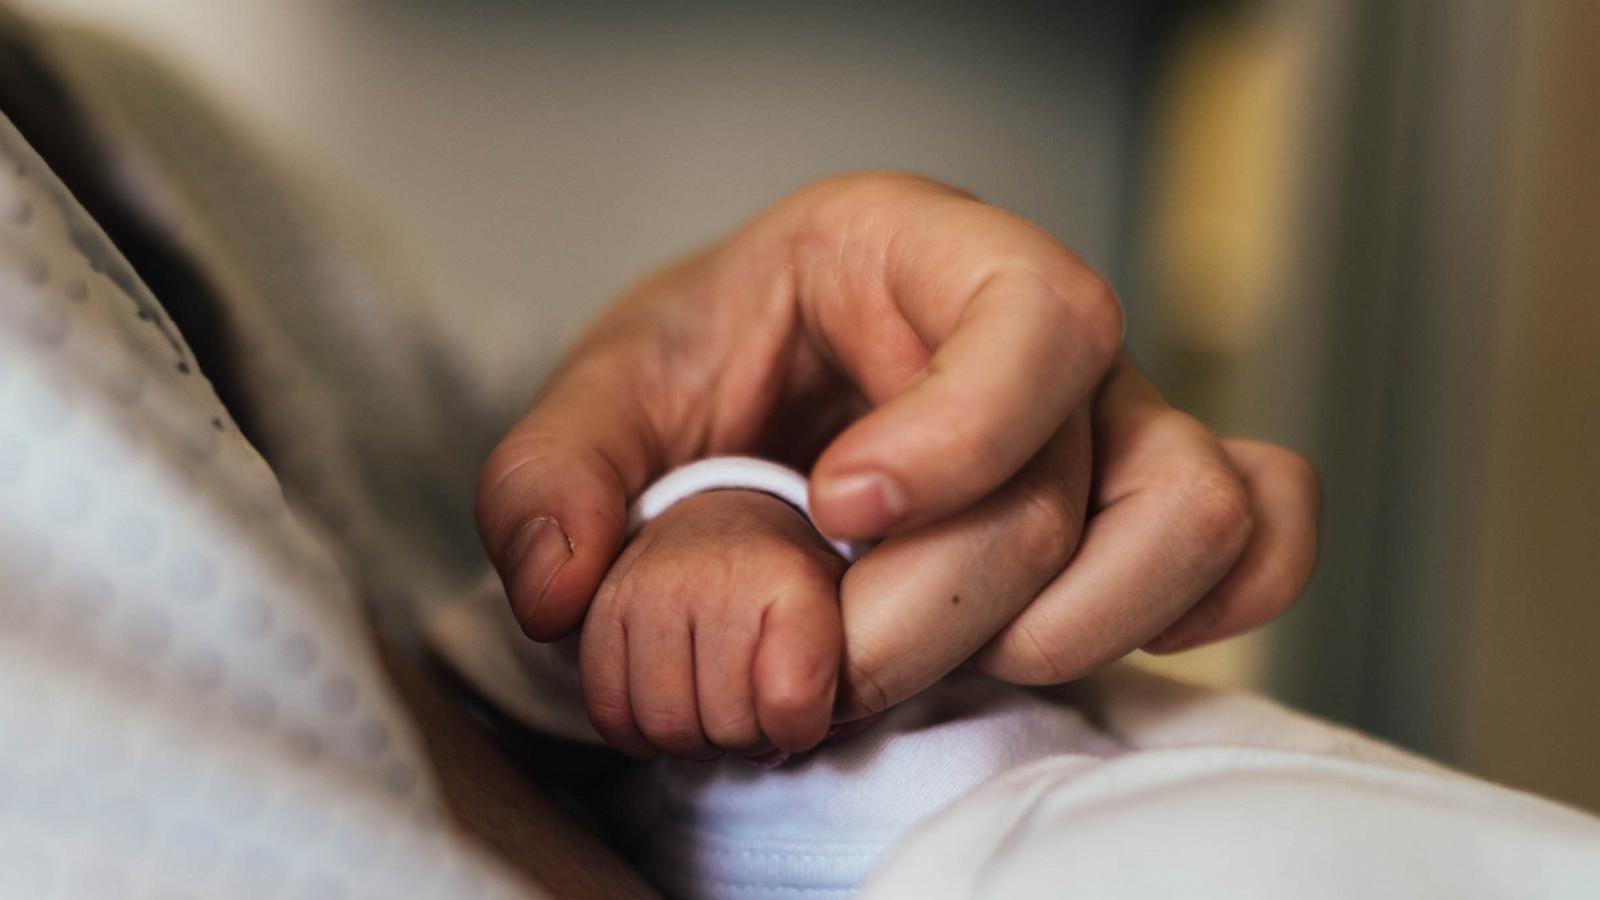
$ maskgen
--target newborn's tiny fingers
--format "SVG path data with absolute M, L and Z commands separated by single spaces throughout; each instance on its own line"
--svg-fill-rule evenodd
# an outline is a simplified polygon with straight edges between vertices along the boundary
M 701 730 L 696 692 L 693 635 L 687 618 L 663 598 L 660 602 L 647 606 L 639 626 L 627 628 L 629 697 L 636 725 L 650 744 L 663 753 L 675 757 L 706 760 L 720 756 Z
M 738 622 L 715 621 L 696 624 L 694 635 L 695 676 L 698 692 L 698 708 L 703 732 L 712 744 L 721 749 L 746 755 L 755 754 L 771 749 L 762 731 L 757 716 L 751 671 L 759 636 L 759 626 L 753 623 L 746 627 L 738 627 Z
M 842 653 L 842 623 L 834 590 L 809 588 L 778 600 L 765 610 L 753 673 L 757 712 L 762 731 L 777 749 L 793 753 L 808 750 L 824 739 L 830 725 Z
M 599 608 L 597 603 L 597 609 L 586 619 L 580 638 L 580 681 L 587 714 L 597 733 L 614 749 L 640 759 L 652 758 L 658 754 L 635 725 L 628 689 L 628 658 L 625 632 L 618 619 Z

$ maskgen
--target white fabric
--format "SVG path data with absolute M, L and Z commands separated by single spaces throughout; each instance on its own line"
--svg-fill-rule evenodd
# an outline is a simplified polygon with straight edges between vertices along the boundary
M 176 328 L 109 242 L 5 119 L 0 116 L 0 898 L 525 897 L 528 891 L 456 833 L 445 812 L 417 742 L 375 658 L 356 598 L 384 579 L 352 579 L 341 563 L 356 558 L 355 544 L 330 538 L 328 519 L 286 502 L 278 479 L 221 406 Z M 326 393 L 279 391 L 286 414 L 304 427 L 327 419 Z M 288 360 L 301 349 L 276 328 L 258 329 L 260 358 Z M 273 242 L 267 229 L 230 220 L 209 229 L 213 242 L 254 232 L 262 252 Z M 155 162 L 129 133 L 111 156 L 133 173 Z M 244 314 L 264 315 L 259 284 L 230 294 Z M 249 271 L 212 256 L 212 274 L 244 281 Z M 177 121 L 161 137 L 180 142 L 199 123 Z M 304 302 L 343 296 L 323 283 Z M 294 272 L 311 261 L 291 256 L 276 264 Z M 135 79 L 123 89 L 163 96 Z M 207 233 L 197 216 L 186 220 L 192 234 Z M 329 465 L 353 458 L 333 452 Z
M 676 895 L 715 898 L 846 897 L 851 893 L 910 830 L 994 777 L 1031 762 L 1069 750 L 1083 763 L 1123 749 L 1076 711 L 1030 693 L 973 676 L 955 676 L 894 710 L 868 732 L 770 769 L 729 757 L 711 764 L 661 759 L 641 766 L 618 789 L 605 814 L 624 835 L 636 861 L 647 875 Z
M 710 764 L 658 760 L 636 771 L 606 813 L 633 841 L 633 856 L 651 878 L 682 896 L 759 899 L 850 896 L 874 870 L 861 896 L 872 898 L 1106 897 L 1591 897 L 1600 895 L 1600 822 L 1574 810 L 1466 777 L 1356 734 L 1290 712 L 1259 698 L 1192 688 L 1129 668 L 1105 673 L 1070 691 L 1030 691 L 958 674 L 897 709 L 873 730 L 770 771 L 732 759 Z
M 710 764 L 659 760 L 636 768 L 599 813 L 625 836 L 631 857 L 650 877 L 680 896 L 759 899 L 849 896 L 876 870 L 862 896 L 876 898 L 1102 897 L 1600 897 L 1600 822 L 1557 804 L 1478 781 L 1349 731 L 1289 711 L 1258 697 L 1193 688 L 1124 666 L 1069 689 L 1026 690 L 958 674 L 898 708 L 869 732 L 769 770 L 730 758 Z M 565 645 L 536 645 L 512 636 L 516 625 L 497 586 L 487 583 L 445 617 L 475 683 L 515 716 L 572 739 L 597 741 L 584 716 Z
M 1201 690 L 1130 670 L 1103 674 L 1077 700 L 1124 749 L 1104 757 L 1062 752 L 1001 776 L 941 812 L 901 844 L 860 895 L 868 900 L 1071 896 L 1251 898 L 1591 898 L 1600 895 L 1600 821 L 1571 809 L 1455 773 L 1350 732 L 1290 712 L 1259 698 Z

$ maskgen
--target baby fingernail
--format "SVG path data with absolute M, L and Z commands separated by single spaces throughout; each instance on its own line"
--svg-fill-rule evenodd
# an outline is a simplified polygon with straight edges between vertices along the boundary
M 884 532 L 905 514 L 907 507 L 905 492 L 894 480 L 882 473 L 870 472 L 840 476 L 823 481 L 817 488 L 817 502 L 831 507 L 830 520 L 846 523 L 852 536 L 878 535 Z
M 565 533 L 554 519 L 546 517 L 532 520 L 523 526 L 514 536 L 506 552 L 505 563 L 506 580 L 519 622 L 526 622 L 533 614 L 557 573 L 572 558 L 572 547 Z M 518 586 L 526 586 L 519 592 Z
M 825 740 L 842 741 L 855 736 L 869 729 L 884 717 L 884 713 L 877 713 L 864 718 L 832 725 L 825 736 Z
M 743 757 L 747 761 L 756 765 L 770 768 L 780 765 L 790 757 L 789 753 L 778 749 L 774 749 L 760 755 Z

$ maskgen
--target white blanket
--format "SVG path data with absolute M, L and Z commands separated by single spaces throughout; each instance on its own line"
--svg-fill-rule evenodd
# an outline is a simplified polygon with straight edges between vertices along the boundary
M 653 880 L 681 896 L 758 900 L 853 895 L 876 898 L 1105 897 L 1600 897 L 1600 821 L 1574 810 L 1462 775 L 1357 733 L 1298 714 L 1257 696 L 1200 689 L 1122 665 L 1066 689 L 1026 690 L 958 674 L 895 710 L 873 730 L 770 771 L 733 758 L 711 763 L 658 761 L 637 768 L 600 812 L 620 830 L 636 862 Z M 597 740 L 583 719 L 566 645 L 531 645 L 520 638 L 497 585 L 487 582 L 436 618 L 435 636 L 487 695 L 528 723 L 575 740 Z
M 377 664 L 356 603 L 357 586 L 339 563 L 354 558 L 286 503 L 277 478 L 221 407 L 175 327 L 108 242 L 4 118 L 0 118 L 0 897 L 515 897 L 526 893 L 454 832 L 414 736 Z

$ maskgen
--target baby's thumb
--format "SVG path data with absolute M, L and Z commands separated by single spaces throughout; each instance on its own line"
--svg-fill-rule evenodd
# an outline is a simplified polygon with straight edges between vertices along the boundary
M 510 603 L 524 632 L 535 640 L 554 640 L 572 631 L 581 622 L 597 588 L 625 540 L 627 501 L 659 469 L 649 450 L 659 443 L 647 437 L 649 421 L 622 375 L 611 372 L 587 372 L 581 364 L 563 371 L 543 392 L 533 408 L 492 453 L 482 471 L 477 491 L 476 516 L 480 537 L 505 586 Z

